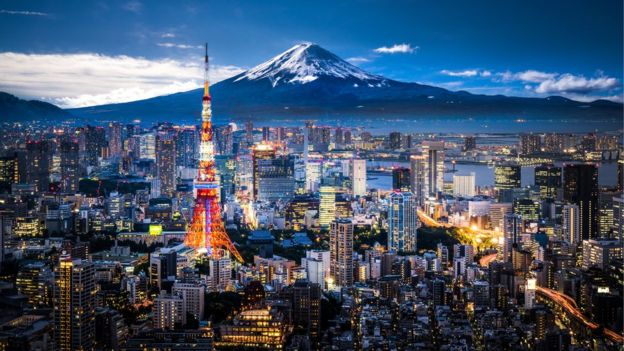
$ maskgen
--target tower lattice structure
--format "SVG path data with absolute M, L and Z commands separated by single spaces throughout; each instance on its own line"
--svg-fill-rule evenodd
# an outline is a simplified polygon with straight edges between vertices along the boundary
M 202 101 L 202 118 L 200 146 L 200 158 L 198 174 L 194 182 L 196 194 L 195 204 L 191 226 L 185 238 L 185 244 L 199 250 L 205 250 L 208 257 L 215 259 L 222 258 L 228 250 L 240 263 L 244 261 L 225 231 L 222 219 L 218 196 L 220 185 L 216 176 L 212 123 L 211 98 L 209 91 L 209 80 L 208 76 L 209 64 L 206 44 L 204 79 L 204 93 Z

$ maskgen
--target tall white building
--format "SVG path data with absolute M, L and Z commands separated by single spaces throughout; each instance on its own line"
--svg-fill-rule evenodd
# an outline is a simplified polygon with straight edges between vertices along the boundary
M 410 192 L 395 192 L 390 195 L 390 200 L 388 212 L 388 220 L 389 224 L 388 235 L 388 249 L 399 252 L 415 252 L 417 247 L 417 230 L 420 225 L 417 215 L 417 204 L 414 195 Z
M 306 175 L 305 179 L 306 181 L 305 185 L 306 191 L 311 192 L 318 191 L 322 175 L 322 162 L 319 160 L 312 160 L 307 162 L 306 167 Z
M 426 157 L 421 154 L 417 155 L 410 155 L 410 185 L 411 191 L 414 195 L 416 200 L 419 205 L 423 204 L 425 199 L 428 195 L 426 188 Z
M 318 284 L 323 288 L 326 289 L 326 281 L 330 274 L 330 252 L 325 250 L 310 250 L 306 252 L 306 257 L 302 259 L 302 267 L 305 268 L 308 280 L 313 283 Z
M 574 204 L 568 204 L 563 207 L 562 215 L 563 219 L 563 228 L 564 238 L 568 243 L 575 244 L 579 244 L 581 240 L 580 225 L 580 210 L 578 205 Z
M 204 313 L 204 302 L 205 286 L 197 282 L 186 282 L 176 281 L 173 286 L 172 290 L 173 294 L 181 296 L 184 302 L 186 312 L 195 316 L 198 320 L 202 320 Z
M 425 166 L 426 172 L 426 189 L 429 195 L 434 195 L 443 190 L 444 182 L 444 141 L 424 141 L 422 145 L 422 150 L 426 160 Z
M 351 170 L 352 187 L 352 191 L 354 196 L 362 196 L 366 195 L 367 178 L 366 163 L 366 159 L 353 159 L 353 166 Z
M 476 195 L 475 178 L 475 173 L 471 171 L 470 175 L 456 175 L 458 174 L 453 175 L 453 195 L 461 197 L 473 197 Z
M 211 259 L 209 262 L 209 267 L 210 277 L 208 283 L 209 291 L 225 291 L 230 289 L 232 284 L 232 263 L 230 258 L 225 257 L 217 259 Z
M 154 301 L 154 317 L 153 324 L 154 328 L 166 330 L 167 329 L 174 329 L 176 324 L 182 325 L 186 324 L 186 306 L 181 295 L 173 295 L 162 292 Z

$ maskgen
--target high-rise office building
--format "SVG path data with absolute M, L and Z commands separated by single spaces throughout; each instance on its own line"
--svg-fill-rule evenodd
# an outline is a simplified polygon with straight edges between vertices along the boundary
M 183 127 L 179 129 L 175 138 L 176 144 L 175 148 L 176 150 L 176 166 L 188 168 L 193 168 L 197 166 L 197 161 L 199 157 L 199 134 L 197 128 L 194 126 L 190 126 L 186 127 Z M 218 133 L 215 131 L 215 139 L 218 140 Z M 219 150 L 218 144 L 215 142 L 215 148 Z
M 18 272 L 15 285 L 19 293 L 28 297 L 29 304 L 34 307 L 45 307 L 50 305 L 52 301 L 53 290 L 52 292 L 53 273 L 43 261 L 37 261 L 21 267 Z
M 598 179 L 598 170 L 595 164 L 575 164 L 564 166 L 564 202 L 578 205 L 580 213 L 580 225 L 581 239 L 585 240 L 598 237 L 598 198 L 599 194 Z
M 500 191 L 510 190 L 521 187 L 521 168 L 519 165 L 505 164 L 495 165 L 494 172 L 494 186 L 497 191 L 502 192 Z
M 507 214 L 504 218 L 504 223 L 503 232 L 504 236 L 503 249 L 503 258 L 504 262 L 508 262 L 511 260 L 513 247 L 519 242 L 520 236 L 523 232 L 522 217 L 516 214 Z
M 613 238 L 621 241 L 624 240 L 624 196 L 613 197 Z
M 535 185 L 539 187 L 540 191 L 540 199 L 556 199 L 558 190 L 562 187 L 562 171 L 561 167 L 557 167 L 552 165 L 542 165 L 535 168 Z
M 505 215 L 513 213 L 512 203 L 491 203 L 489 211 L 490 223 L 490 227 L 494 230 L 503 231 L 504 227 L 504 219 Z
M 117 122 L 110 122 L 108 126 L 108 133 L 109 137 L 108 140 L 108 146 L 111 156 L 121 156 L 123 149 L 123 144 L 122 125 Z
M 78 191 L 79 179 L 79 144 L 73 140 L 68 139 L 60 141 L 60 164 L 61 186 L 61 191 L 68 193 L 75 193 Z
M 568 204 L 564 205 L 562 213 L 563 221 L 563 232 L 564 240 L 572 244 L 578 244 L 581 242 L 580 223 L 580 213 L 579 206 L 575 204 Z
M 330 235 L 330 273 L 334 286 L 345 287 L 351 287 L 353 283 L 353 222 L 349 219 L 339 219 L 331 222 Z
M 415 195 L 416 200 L 419 205 L 423 203 L 428 194 L 426 190 L 426 159 L 424 155 L 410 155 L 410 184 L 411 192 Z
M 109 147 L 106 138 L 106 134 L 103 127 L 87 126 L 82 129 L 80 135 L 80 149 L 85 166 L 98 166 L 99 162 L 99 158 L 105 154 L 104 149 Z
M 150 266 L 149 270 L 150 284 L 152 287 L 156 287 L 160 290 L 164 281 L 171 281 L 175 280 L 177 269 L 177 254 L 175 250 L 168 248 L 162 248 L 159 250 L 150 254 Z
M 305 166 L 305 187 L 306 191 L 310 192 L 314 192 L 318 191 L 322 175 L 322 162 L 319 160 L 309 160 Z
M 228 124 L 224 126 L 215 127 L 214 141 L 215 147 L 215 151 L 217 155 L 233 155 L 233 130 L 232 126 Z
M 475 178 L 475 173 L 471 171 L 471 174 L 467 175 L 461 175 L 453 174 L 453 195 L 461 197 L 473 197 L 476 195 Z
M 0 181 L 9 184 L 16 184 L 20 183 L 20 175 L 19 158 L 16 152 L 11 155 L 3 157 L 0 157 Z
M 255 183 L 258 187 L 255 189 L 255 197 L 256 201 L 265 201 L 270 202 L 283 201 L 287 201 L 291 199 L 294 193 L 295 186 L 294 173 L 294 162 L 293 158 L 286 156 L 281 156 L 271 159 L 260 159 L 256 160 L 255 179 Z
M 154 313 L 154 329 L 173 330 L 174 328 L 178 328 L 186 324 L 186 305 L 182 296 L 177 294 L 169 294 L 164 291 L 162 291 L 158 297 L 154 299 L 153 309 Z
M 352 189 L 353 196 L 362 196 L 366 195 L 367 180 L 366 159 L 354 159 L 352 163 L 351 171 Z
M 312 340 L 316 340 L 319 338 L 321 317 L 321 289 L 319 284 L 312 283 L 307 280 L 297 280 L 293 285 L 293 297 L 292 301 L 293 309 L 293 321 L 296 327 L 306 332 Z
M 417 247 L 417 230 L 419 226 L 419 221 L 417 215 L 417 204 L 413 194 L 410 192 L 393 192 L 390 196 L 388 212 L 388 221 L 389 225 L 388 234 L 388 248 L 397 252 L 415 252 Z
M 174 283 L 172 290 L 173 294 L 181 296 L 185 306 L 185 312 L 191 314 L 198 320 L 202 320 L 204 313 L 204 302 L 205 288 L 204 284 L 198 281 L 190 280 L 181 280 Z
M 392 186 L 394 190 L 398 190 L 403 192 L 410 191 L 410 168 L 396 167 L 398 168 L 393 168 L 392 173 Z
M 175 141 L 170 135 L 158 135 L 157 140 L 157 146 L 156 159 L 158 179 L 160 180 L 161 189 L 161 193 L 163 196 L 172 197 L 176 189 L 176 168 L 175 159 L 176 161 Z
M 323 228 L 329 228 L 330 224 L 335 220 L 336 216 L 336 191 L 335 187 L 331 186 L 321 186 L 320 189 L 319 216 L 319 225 Z
M 261 144 L 255 146 L 252 150 L 252 158 L 253 168 L 252 172 L 253 182 L 253 199 L 257 201 L 258 194 L 260 177 L 259 176 L 259 160 L 274 160 L 276 157 L 276 150 L 272 146 L 265 144 Z
M 443 191 L 444 181 L 444 164 L 445 152 L 444 154 L 445 145 L 443 141 L 424 141 L 422 144 L 422 150 L 425 157 L 425 167 L 426 175 L 425 180 L 427 195 L 434 196 Z
M 95 335 L 95 316 L 96 294 L 95 273 L 93 264 L 87 260 L 73 259 L 67 254 L 62 254 L 55 270 L 54 309 L 55 339 L 56 349 L 61 351 L 88 350 L 93 350 Z
M 530 155 L 538 153 L 541 151 L 541 136 L 537 134 L 521 134 L 520 139 L 520 146 L 519 155 Z
M 262 129 L 262 140 L 266 142 L 270 141 L 270 137 L 271 133 L 270 132 L 270 128 L 267 126 L 263 126 Z
M 50 182 L 50 170 L 52 165 L 53 145 L 50 141 L 45 140 L 43 141 L 29 141 L 26 145 L 24 169 L 25 178 L 24 179 L 24 183 L 35 185 L 35 191 L 42 192 L 48 191 Z
M 467 136 L 464 138 L 464 142 L 463 151 L 470 151 L 476 149 L 476 137 L 474 136 Z
M 394 150 L 398 150 L 402 148 L 402 137 L 400 132 L 393 132 L 389 134 L 389 149 Z
M 531 199 L 527 198 L 516 198 L 513 203 L 513 213 L 520 215 L 525 223 L 530 222 L 538 222 L 540 218 L 540 203 Z

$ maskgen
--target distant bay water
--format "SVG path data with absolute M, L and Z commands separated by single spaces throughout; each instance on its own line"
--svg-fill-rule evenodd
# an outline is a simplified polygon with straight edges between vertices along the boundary
M 453 174 L 466 175 L 475 172 L 475 181 L 477 186 L 490 186 L 494 184 L 494 169 L 489 167 L 485 164 L 456 164 L 455 168 L 457 172 L 444 174 L 445 181 L 452 182 Z M 617 162 L 604 162 L 599 165 L 598 172 L 599 184 L 602 186 L 614 186 L 617 182 Z M 371 189 L 392 190 L 392 177 L 390 173 L 376 173 L 369 173 L 368 188 Z M 527 166 L 521 168 L 521 180 L 522 186 L 529 186 L 534 185 L 534 174 L 535 166 Z M 399 166 L 404 167 L 409 167 L 409 163 L 405 162 L 379 161 L 370 161 L 371 165 L 387 167 Z M 556 163 L 556 166 L 562 166 L 561 162 Z M 453 167 L 447 163 L 446 168 Z

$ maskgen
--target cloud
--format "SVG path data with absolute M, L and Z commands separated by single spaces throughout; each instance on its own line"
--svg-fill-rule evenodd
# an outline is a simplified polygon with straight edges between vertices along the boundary
M 448 70 L 443 70 L 439 73 L 453 77 L 473 77 L 478 75 L 478 71 L 476 70 L 453 71 Z
M 345 60 L 353 64 L 356 64 L 370 62 L 371 60 L 367 58 L 363 57 L 350 57 L 352 58 L 348 58 Z
M 141 2 L 136 0 L 132 0 L 125 3 L 122 7 L 125 10 L 131 12 L 138 13 L 136 14 L 141 13 L 143 6 Z
M 419 47 L 417 46 L 413 47 L 409 44 L 408 44 L 402 43 L 404 44 L 395 44 L 391 47 L 387 47 L 385 46 L 374 49 L 376 53 L 386 54 L 405 53 L 412 53 L 419 49 Z
M 171 33 L 163 33 L 161 36 L 161 38 L 174 38 L 175 36 L 175 34 Z
M 616 78 L 603 76 L 592 78 L 587 78 L 583 76 L 579 76 L 570 74 L 562 74 L 562 75 L 544 80 L 536 87 L 535 92 L 546 94 L 560 93 L 579 94 L 586 94 L 599 91 L 607 91 L 619 87 L 620 83 Z
M 33 16 L 49 16 L 49 14 L 47 13 L 32 11 L 28 11 L 10 10 L 0 9 L 0 14 L 16 15 Z
M 534 70 L 528 70 L 524 71 L 515 73 L 508 71 L 497 73 L 497 76 L 499 76 L 503 82 L 518 81 L 533 83 L 540 83 L 547 80 L 552 79 L 558 75 L 557 73 L 551 73 Z
M 487 70 L 470 69 L 459 71 L 443 70 L 440 71 L 441 74 L 453 77 L 462 77 L 464 78 L 480 76 L 481 77 L 489 77 L 492 75 L 491 71 Z
M 203 47 L 200 44 L 199 46 L 195 45 L 179 44 L 170 42 L 165 42 L 161 43 L 157 43 L 156 45 L 162 47 L 170 48 L 187 49 L 198 49 Z
M 109 56 L 92 53 L 74 54 L 28 54 L 5 52 L 0 54 L 0 90 L 9 92 L 25 98 L 40 99 L 57 104 L 62 107 L 77 107 L 133 101 L 161 95 L 190 90 L 201 86 L 202 74 L 201 62 L 190 62 L 168 59 L 148 59 L 140 57 L 118 56 Z M 241 68 L 233 66 L 211 66 L 210 75 L 213 83 L 230 77 L 241 72 Z

